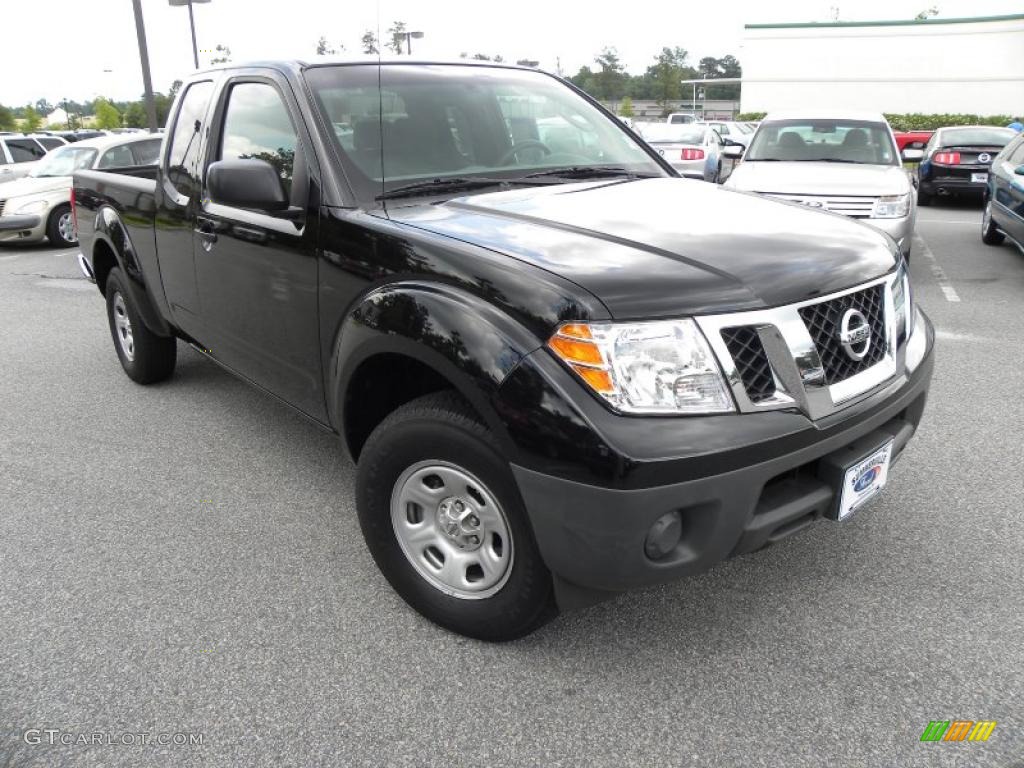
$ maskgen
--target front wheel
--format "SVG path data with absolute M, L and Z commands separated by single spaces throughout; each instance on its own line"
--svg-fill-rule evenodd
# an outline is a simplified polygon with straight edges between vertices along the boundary
M 394 589 L 411 606 L 433 622 L 463 635 L 490 641 L 507 641 L 528 634 L 554 615 L 551 578 L 534 541 L 525 510 L 508 465 L 492 435 L 463 400 L 451 391 L 424 396 L 397 409 L 374 430 L 360 454 L 357 478 L 357 508 L 362 532 L 375 562 Z
M 69 204 L 63 204 L 54 208 L 48 219 L 46 233 L 51 245 L 67 248 L 76 245 L 78 240 L 75 229 L 73 215 Z
M 161 381 L 171 376 L 176 364 L 176 338 L 156 335 L 145 326 L 125 286 L 125 278 L 119 267 L 109 272 L 105 286 L 109 324 L 116 353 L 125 372 L 133 381 L 142 384 L 149 384 Z
M 981 228 L 981 238 L 983 242 L 988 245 L 999 245 L 1004 241 L 1005 235 L 1001 232 L 997 228 L 991 214 L 991 208 L 992 204 L 990 200 L 986 202 L 983 214 Z

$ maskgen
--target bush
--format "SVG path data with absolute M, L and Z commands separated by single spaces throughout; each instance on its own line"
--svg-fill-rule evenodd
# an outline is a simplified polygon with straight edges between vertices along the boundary
M 961 125 L 982 125 L 1005 126 L 1012 121 L 1012 117 L 1008 115 L 993 115 L 985 116 L 970 114 L 954 114 L 889 113 L 884 114 L 894 131 L 926 131 L 948 126 Z M 746 112 L 737 115 L 736 121 L 757 121 L 764 118 L 766 112 Z

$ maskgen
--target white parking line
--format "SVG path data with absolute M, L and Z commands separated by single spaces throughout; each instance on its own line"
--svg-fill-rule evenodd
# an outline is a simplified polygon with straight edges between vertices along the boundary
M 919 233 L 914 233 L 918 243 L 918 252 L 929 262 L 929 266 L 936 280 L 946 299 L 950 302 L 959 303 L 961 300 L 942 268 L 938 263 L 933 253 L 928 246 L 924 239 Z
M 971 227 L 975 227 L 979 226 L 979 222 L 973 221 L 959 221 L 935 219 L 923 219 L 919 216 L 917 220 L 919 222 L 925 222 L 931 225 L 937 224 L 938 225 L 966 226 Z

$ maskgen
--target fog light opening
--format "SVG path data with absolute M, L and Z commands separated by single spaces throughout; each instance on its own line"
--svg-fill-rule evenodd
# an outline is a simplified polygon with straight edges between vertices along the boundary
M 680 541 L 682 533 L 682 525 L 680 513 L 676 511 L 672 511 L 658 518 L 648 531 L 645 542 L 645 552 L 648 558 L 655 560 L 663 559 L 676 549 Z

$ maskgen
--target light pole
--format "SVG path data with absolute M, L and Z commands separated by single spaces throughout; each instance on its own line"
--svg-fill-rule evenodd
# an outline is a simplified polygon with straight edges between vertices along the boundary
M 187 6 L 189 11 L 189 15 L 191 34 L 193 52 L 195 69 L 199 69 L 199 64 L 197 44 L 195 27 L 193 9 L 194 4 L 211 2 L 209 0 L 168 0 L 170 6 L 174 7 Z
M 153 94 L 146 36 L 141 6 L 141 0 L 133 0 L 133 5 L 144 86 L 144 94 L 148 125 L 151 133 L 156 133 L 158 126 L 155 105 Z
M 407 54 L 411 56 L 411 39 L 421 39 L 424 37 L 424 33 L 421 31 L 413 31 L 409 32 L 405 32 L 403 33 L 405 37 L 407 45 Z

